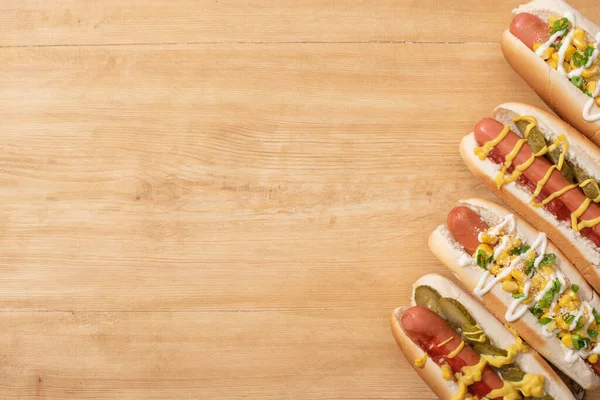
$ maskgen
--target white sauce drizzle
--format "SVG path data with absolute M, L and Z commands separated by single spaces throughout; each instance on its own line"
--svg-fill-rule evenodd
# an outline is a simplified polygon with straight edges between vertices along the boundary
M 592 94 L 592 96 L 587 102 L 583 110 L 583 117 L 586 121 L 591 122 L 600 119 L 600 112 L 599 112 L 595 114 L 591 114 L 591 110 L 592 108 L 595 104 L 595 97 L 597 97 L 600 93 L 600 84 L 597 84 L 596 88 Z
M 584 351 L 575 351 L 571 349 L 569 349 L 566 354 L 565 357 L 565 361 L 569 363 L 573 363 L 574 362 L 578 359 L 586 356 Z
M 503 231 L 506 232 L 511 233 L 515 230 L 516 226 L 516 222 L 515 218 L 513 214 L 508 214 L 501 223 L 495 226 L 489 230 L 489 234 L 493 236 L 499 235 L 498 234 Z M 507 232 L 503 229 L 508 226 L 509 228 Z
M 537 302 L 543 298 L 547 291 L 548 292 L 553 286 L 553 282 L 556 278 L 556 274 L 552 273 L 548 282 L 544 288 L 535 296 L 534 301 Z
M 508 267 L 507 267 L 491 281 L 486 285 L 486 280 L 491 274 L 487 271 L 483 274 L 477 286 L 474 290 L 474 292 L 477 296 L 481 297 L 486 294 L 498 283 L 503 279 L 509 275 L 514 268 L 514 262 Z
M 594 63 L 600 54 L 600 32 L 595 37 L 595 48 L 586 65 L 573 70 L 567 74 L 563 66 L 566 52 L 572 42 L 576 26 L 575 16 L 572 12 L 568 12 L 563 16 L 570 21 L 571 28 L 567 36 L 563 38 L 561 46 L 558 53 L 559 57 L 557 65 L 557 70 L 560 74 L 569 78 L 578 77 L 588 68 Z M 582 111 L 582 116 L 585 121 L 592 122 L 600 119 L 600 111 L 593 115 L 591 111 L 595 104 L 595 97 L 600 96 L 600 84 L 599 82 L 591 97 L 586 103 Z M 560 37 L 565 33 L 566 29 L 555 33 L 534 52 L 541 57 L 545 51 Z
M 577 320 L 584 315 L 581 309 L 575 314 L 575 315 L 570 325 L 568 330 L 571 331 L 575 330 L 577 324 Z
M 496 247 L 494 251 L 493 256 L 494 260 L 497 260 L 500 255 L 506 250 L 509 244 L 509 240 L 508 236 L 503 236 L 500 242 Z
M 513 300 L 510 306 L 507 310 L 505 314 L 505 318 L 507 322 L 513 322 L 520 318 L 528 311 L 529 307 L 526 305 L 521 305 L 522 302 L 528 298 L 530 287 L 531 289 L 532 283 L 529 281 L 527 281 L 524 286 L 524 290 L 523 291 L 524 297 L 517 299 Z M 522 307 L 518 308 L 520 304 Z
M 565 33 L 566 29 L 557 32 L 552 35 L 548 40 L 548 41 L 541 45 L 535 52 L 537 55 L 542 56 L 544 51 L 545 51 L 560 37 Z
M 559 50 L 559 58 L 557 71 L 562 75 L 566 75 L 563 65 L 565 57 L 566 52 L 568 48 L 571 43 L 574 33 L 575 29 L 575 18 L 572 12 L 566 12 L 565 16 L 569 21 L 572 27 L 572 28 L 567 35 L 562 41 L 562 44 Z

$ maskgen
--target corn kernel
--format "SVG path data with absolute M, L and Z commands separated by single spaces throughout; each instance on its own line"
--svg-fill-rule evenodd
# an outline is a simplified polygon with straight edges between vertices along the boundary
M 550 27 L 551 28 L 553 27 L 554 23 L 560 19 L 562 18 L 559 16 L 553 15 L 549 17 L 548 24 Z
M 533 300 L 533 298 L 531 297 L 529 297 L 522 301 L 523 304 L 530 304 Z
M 600 106 L 600 96 L 599 96 L 595 98 L 595 103 L 599 108 Z
M 571 67 L 569 63 L 567 62 L 563 62 L 563 68 L 566 73 L 570 72 L 571 71 Z
M 599 69 L 598 65 L 594 65 L 589 68 L 586 69 L 582 72 L 582 76 L 585 78 L 589 78 L 595 75 L 599 72 L 600 68 Z
M 507 280 L 502 283 L 502 289 L 507 292 L 514 293 L 518 291 L 518 287 L 517 283 L 512 280 Z
M 586 85 L 585 87 L 588 92 L 592 93 L 594 92 L 596 88 L 597 82 L 596 80 L 590 80 Z
M 577 49 L 583 52 L 588 47 L 588 43 L 584 40 L 573 39 L 573 43 Z
M 588 357 L 588 361 L 592 364 L 595 364 L 598 360 L 598 354 L 592 354 Z
M 540 271 L 545 275 L 549 277 L 554 272 L 553 268 L 547 265 L 544 265 L 539 267 L 539 271 Z
M 573 59 L 571 59 L 569 63 L 571 68 L 573 69 L 577 69 L 578 68 L 575 64 Z
M 573 33 L 573 38 L 582 41 L 584 41 L 586 37 L 585 31 L 583 29 L 579 28 L 577 28 Z
M 511 275 L 519 282 L 524 282 L 527 278 L 527 277 L 524 272 L 514 269 L 516 270 L 511 271 Z
M 494 264 L 489 270 L 491 274 L 495 276 L 499 274 L 502 268 L 500 265 L 496 264 Z
M 553 52 L 551 56 L 551 59 L 558 63 L 559 59 L 559 55 L 558 52 Z
M 565 58 L 563 58 L 567 61 L 571 61 L 573 55 L 576 51 L 576 49 L 573 45 L 569 45 L 569 46 L 565 52 Z
M 566 334 L 561 338 L 561 342 L 566 346 L 570 348 L 571 346 L 572 348 L 572 335 L 570 334 Z
M 487 257 L 490 257 L 493 253 L 493 251 L 491 247 L 487 244 L 483 243 L 478 246 L 473 255 L 473 257 L 476 257 L 479 251 L 480 250 L 481 250 L 485 253 Z
M 542 43 L 535 43 L 533 46 L 533 50 L 536 51 L 537 51 L 538 48 L 542 46 Z
M 554 48 L 550 47 L 543 51 L 541 55 L 542 59 L 547 60 L 551 58 L 551 57 L 555 52 Z
M 496 259 L 496 263 L 499 265 L 506 265 L 509 261 L 510 257 L 509 254 L 505 251 L 503 251 Z
M 496 236 L 494 236 L 484 232 L 485 233 L 481 233 L 481 235 L 482 243 L 491 244 L 496 244 L 498 241 L 498 237 Z
M 559 329 L 568 331 L 571 324 L 563 320 L 563 318 L 556 318 L 556 323 Z
M 551 67 L 556 70 L 558 66 L 557 62 L 551 59 L 545 62 Z

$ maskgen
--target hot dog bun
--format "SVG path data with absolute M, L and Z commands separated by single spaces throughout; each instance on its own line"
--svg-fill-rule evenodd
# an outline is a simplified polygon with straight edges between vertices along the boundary
M 511 184 L 505 185 L 499 190 L 493 180 L 499 170 L 499 166 L 486 159 L 482 161 L 474 154 L 474 150 L 478 145 L 472 133 L 463 138 L 460 145 L 460 154 L 469 169 L 491 190 L 510 207 L 550 238 L 579 270 L 596 291 L 600 291 L 600 253 L 597 247 L 592 242 L 573 230 L 567 222 L 559 221 L 543 207 L 536 208 L 528 204 L 532 195 L 517 184 Z M 567 157 L 576 163 L 593 177 L 600 179 L 600 149 L 572 127 L 557 117 L 537 107 L 521 103 L 507 103 L 499 105 L 492 113 L 492 117 L 504 124 L 508 123 L 514 132 L 518 132 L 512 121 L 515 116 L 532 115 L 537 119 L 540 132 L 548 139 L 553 142 L 559 134 L 564 134 L 569 144 Z
M 589 122 L 582 117 L 582 112 L 587 102 L 590 98 L 570 82 L 568 78 L 562 75 L 550 66 L 507 29 L 503 34 L 500 42 L 502 51 L 508 63 L 542 99 L 547 105 L 566 121 L 572 125 L 597 144 L 600 144 L 600 135 L 596 135 L 600 130 L 600 120 Z M 514 15 L 526 12 L 537 16 L 546 22 L 551 15 L 562 16 L 569 11 L 574 14 L 577 25 L 593 36 L 600 32 L 600 28 L 582 15 L 575 9 L 562 0 L 535 0 L 513 10 Z M 594 105 L 593 111 L 599 111 Z
M 515 338 L 509 330 L 478 302 L 457 285 L 448 279 L 436 274 L 428 274 L 417 280 L 413 286 L 413 293 L 410 304 L 415 305 L 414 296 L 414 289 L 419 286 L 424 285 L 430 286 L 439 292 L 441 296 L 457 299 L 462 305 L 466 307 L 488 336 L 498 347 L 505 348 L 515 342 Z M 440 367 L 429 358 L 422 369 L 414 366 L 414 359 L 423 355 L 423 351 L 406 335 L 400 323 L 405 307 L 395 309 L 391 317 L 391 328 L 395 339 L 405 356 L 419 375 L 440 399 L 449 399 L 456 394 L 458 387 L 454 381 L 447 381 L 442 378 Z M 522 369 L 528 373 L 545 375 L 545 391 L 556 399 L 574 399 L 569 389 L 542 357 L 531 349 L 530 352 L 519 355 L 516 361 Z
M 537 320 L 531 313 L 527 312 L 519 319 L 511 323 L 517 330 L 520 336 L 538 352 L 585 389 L 592 389 L 600 386 L 600 378 L 582 358 L 578 358 L 571 364 L 564 359 L 568 351 L 555 336 L 545 337 L 541 334 Z M 443 262 L 468 290 L 472 293 L 477 286 L 484 270 L 476 265 L 460 266 L 461 256 L 465 255 L 470 256 L 454 238 L 445 225 L 440 225 L 431 235 L 429 239 L 429 246 L 432 252 Z M 579 285 L 579 295 L 596 309 L 600 309 L 600 299 L 579 273 L 555 245 L 548 241 L 547 253 L 554 253 L 556 257 L 556 264 L 570 282 Z M 476 212 L 486 222 L 491 225 L 499 224 L 511 211 L 489 201 L 481 199 L 462 200 L 458 204 L 469 208 Z M 484 306 L 501 321 L 506 322 L 505 314 L 513 299 L 510 293 L 504 291 L 500 285 L 496 285 L 481 300 Z M 528 242 L 533 243 L 540 232 L 520 218 L 515 216 L 517 234 Z

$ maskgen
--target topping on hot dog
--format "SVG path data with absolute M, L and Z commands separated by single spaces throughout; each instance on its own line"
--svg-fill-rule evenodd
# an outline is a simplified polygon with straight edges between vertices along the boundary
M 502 164 L 502 169 L 494 179 L 498 187 L 517 181 L 532 192 L 531 205 L 535 207 L 544 207 L 560 220 L 567 219 L 574 231 L 579 232 L 600 247 L 600 207 L 595 203 L 600 202 L 600 190 L 597 182 L 593 179 L 580 167 L 566 159 L 569 143 L 564 135 L 558 135 L 554 143 L 548 144 L 537 128 L 537 120 L 532 116 L 521 116 L 513 120 L 522 130 L 522 137 L 511 131 L 508 126 L 490 118 L 483 119 L 475 127 L 475 138 L 481 147 L 475 148 L 475 154 L 481 159 L 489 158 L 494 162 Z M 472 248 L 473 243 L 468 243 L 468 249 Z M 565 212 L 559 212 L 564 205 Z M 574 180 L 572 184 L 568 179 Z
M 526 397 L 541 397 L 545 395 L 544 399 L 553 399 L 544 392 L 544 376 L 526 373 L 515 363 L 516 355 L 529 351 L 527 347 L 517 335 L 516 343 L 509 345 L 505 351 L 493 345 L 488 337 L 463 305 L 455 299 L 442 297 L 435 290 L 428 286 L 420 286 L 415 289 L 415 302 L 417 306 L 408 309 L 402 317 L 401 324 L 408 336 L 426 352 L 436 364 L 441 365 L 442 377 L 447 380 L 455 379 L 460 388 L 452 399 L 463 399 L 467 392 L 492 399 L 497 398 L 520 399 L 522 395 Z
M 510 32 L 519 39 L 545 61 L 547 65 L 556 70 L 590 98 L 582 111 L 583 120 L 594 121 L 600 119 L 600 111 L 592 115 L 591 111 L 594 104 L 600 107 L 600 86 L 598 82 L 600 70 L 599 49 L 600 33 L 594 38 L 583 29 L 578 26 L 575 15 L 571 12 L 567 12 L 562 16 L 554 15 L 549 18 L 547 23 L 535 15 L 528 13 L 520 13 L 513 20 L 510 27 Z
M 503 290 L 510 293 L 513 299 L 505 314 L 505 319 L 510 322 L 519 319 L 528 311 L 538 319 L 537 327 L 545 337 L 557 336 L 568 350 L 566 360 L 570 362 L 580 357 L 592 364 L 597 363 L 600 350 L 598 331 L 600 315 L 588 302 L 582 300 L 578 293 L 580 287 L 576 284 L 571 284 L 556 264 L 556 255 L 546 252 L 547 244 L 546 235 L 540 232 L 534 242 L 527 242 L 516 233 L 515 217 L 509 213 L 502 222 L 468 238 L 464 237 L 464 227 L 455 238 L 461 244 L 466 243 L 470 245 L 476 239 L 480 244 L 472 254 L 472 265 L 476 264 L 485 271 L 473 293 L 483 297 L 496 285 L 501 283 Z M 474 210 L 469 213 L 450 213 L 454 218 L 466 216 L 453 222 L 452 226 L 473 224 L 476 218 L 481 219 Z M 504 356 L 508 362 L 521 350 L 519 340 L 513 347 L 509 347 Z M 495 365 L 493 360 L 488 359 L 491 365 Z M 453 229 L 449 226 L 450 233 L 454 234 Z

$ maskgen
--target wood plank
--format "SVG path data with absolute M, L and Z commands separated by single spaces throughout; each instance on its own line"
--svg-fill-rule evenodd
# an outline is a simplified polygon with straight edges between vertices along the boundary
M 280 1 L 255 0 L 242 2 L 237 0 L 152 0 L 131 0 L 124 2 L 108 0 L 56 0 L 51 2 L 36 0 L 4 0 L 0 6 L 0 25 L 4 28 L 0 39 L 0 46 L 176 43 L 287 42 L 362 42 L 373 41 L 496 42 L 511 20 L 511 9 L 523 2 L 518 0 L 502 2 L 483 2 L 475 0 L 415 0 L 389 1 L 356 0 L 333 2 L 324 0 L 294 1 L 290 0 Z M 600 22 L 600 10 L 592 2 L 584 0 L 569 1 L 590 19 Z
M 419 399 L 435 398 L 407 364 L 395 344 L 388 328 L 388 308 L 375 311 L 323 310 L 264 312 L 94 313 L 0 313 L 2 359 L 0 385 L 0 396 L 4 399 L 135 399 L 235 399 L 239 398 L 266 399 L 356 399 L 360 398 L 415 399 L 414 394 L 420 392 Z
M 0 220 L 3 255 L 0 304 L 5 310 L 190 310 L 331 307 L 375 307 L 408 294 L 409 286 L 398 283 L 441 268 L 425 247 L 427 236 L 442 221 L 455 199 L 474 195 L 491 196 L 464 167 L 457 150 L 458 142 L 478 120 L 504 99 L 540 102 L 503 62 L 497 45 L 466 45 L 460 53 L 443 54 L 444 45 L 415 46 L 406 44 L 288 45 L 265 45 L 259 53 L 251 45 L 211 46 L 87 48 L 20 48 L 0 50 L 0 121 Z M 469 61 L 478 57 L 485 61 L 475 64 Z
M 435 396 L 417 376 L 394 342 L 387 323 L 390 309 L 398 304 L 384 304 L 378 310 L 315 310 L 228 312 L 50 312 L 42 313 L 22 312 L 0 313 L 0 342 L 2 359 L 0 385 L 0 396 L 4 399 L 224 399 L 369 399 L 434 400 Z M 586 400 L 600 400 L 600 393 L 589 393 Z

